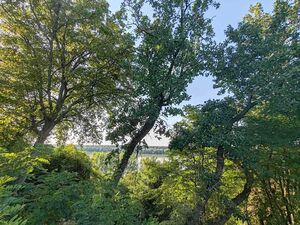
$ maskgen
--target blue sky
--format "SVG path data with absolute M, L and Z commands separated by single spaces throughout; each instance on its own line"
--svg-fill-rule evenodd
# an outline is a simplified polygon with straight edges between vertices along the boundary
M 272 12 L 274 0 L 219 0 L 220 6 L 216 11 L 216 9 L 212 9 L 207 12 L 207 16 L 213 18 L 213 26 L 215 34 L 215 40 L 218 42 L 222 42 L 225 38 L 224 31 L 228 25 L 235 27 L 243 18 L 247 13 L 251 4 L 252 6 L 258 2 L 262 4 L 263 8 L 266 12 Z M 188 87 L 187 92 L 191 97 L 190 101 L 182 103 L 185 104 L 190 104 L 195 105 L 200 104 L 209 99 L 221 98 L 217 94 L 217 90 L 213 89 L 213 82 L 211 77 L 197 77 Z M 146 138 L 149 145 L 168 145 L 168 139 L 164 138 L 159 141 L 153 137 L 153 134 Z M 115 11 L 119 9 L 121 4 L 122 0 L 108 0 L 110 7 L 110 11 Z M 173 118 L 168 118 L 167 121 L 168 125 L 171 126 L 181 118 L 175 117 Z

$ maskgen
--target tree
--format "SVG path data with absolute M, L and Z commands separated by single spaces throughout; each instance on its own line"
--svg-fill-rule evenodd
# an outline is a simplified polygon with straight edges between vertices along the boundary
M 195 195 L 195 202 L 188 218 L 189 224 L 225 224 L 230 218 L 240 204 L 249 196 L 253 182 L 253 174 L 250 167 L 240 158 L 236 156 L 235 152 L 239 150 L 241 146 L 235 146 L 239 137 L 237 130 L 236 123 L 241 119 L 237 119 L 241 115 L 235 107 L 236 107 L 232 98 L 228 98 L 224 100 L 209 101 L 199 108 L 195 107 L 188 107 L 186 110 L 186 119 L 176 125 L 170 145 L 171 150 L 181 151 L 184 157 L 194 159 L 189 162 L 188 160 L 181 166 L 193 171 L 190 179 L 194 182 L 193 188 Z M 233 173 L 237 173 L 236 179 L 239 186 L 237 191 L 229 195 L 230 191 L 224 192 L 220 191 L 228 186 L 228 181 L 224 177 L 226 173 Z M 210 207 L 216 195 L 220 195 L 220 202 L 213 204 L 215 213 L 209 216 Z
M 206 63 L 206 57 L 213 32 L 210 23 L 210 19 L 206 19 L 204 15 L 210 5 L 216 5 L 213 0 L 199 1 L 181 1 L 167 0 L 143 1 L 129 0 L 124 3 L 125 9 L 132 13 L 133 27 L 136 38 L 136 45 L 135 54 L 132 61 L 133 69 L 133 77 L 131 82 L 132 88 L 132 97 L 123 102 L 122 106 L 114 112 L 110 118 L 110 133 L 107 138 L 115 143 L 121 142 L 121 148 L 124 152 L 123 156 L 115 171 L 114 180 L 117 184 L 124 173 L 130 157 L 137 147 L 153 127 L 158 132 L 164 133 L 163 123 L 160 117 L 175 114 L 177 112 L 174 106 L 189 98 L 186 92 L 187 85 L 192 81 L 194 77 L 205 73 Z M 152 16 L 145 15 L 142 10 L 145 5 L 149 6 L 153 12 Z
M 275 1 L 274 11 L 272 15 L 264 13 L 260 5 L 251 7 L 250 12 L 239 25 L 236 29 L 229 27 L 226 32 L 227 40 L 219 46 L 211 72 L 215 78 L 216 86 L 221 88 L 221 93 L 229 92 L 232 96 L 221 100 L 212 100 L 197 108 L 188 109 L 186 121 L 178 125 L 175 131 L 174 137 L 170 148 L 194 151 L 198 148 L 203 152 L 206 146 L 215 148 L 214 163 L 214 170 L 209 170 L 207 177 L 204 181 L 204 186 L 198 192 L 199 199 L 195 206 L 190 220 L 192 224 L 219 224 L 225 224 L 240 204 L 247 199 L 251 192 L 251 188 L 254 184 L 254 177 L 261 172 L 256 170 L 253 155 L 262 143 L 258 141 L 249 145 L 245 144 L 254 137 L 244 136 L 250 130 L 257 136 L 256 132 L 250 128 L 253 124 L 249 122 L 249 113 L 257 113 L 275 118 L 275 115 L 292 116 L 293 119 L 299 110 L 299 79 L 297 75 L 299 68 L 299 57 L 296 53 L 299 49 L 299 32 L 297 31 L 299 3 L 289 3 L 285 1 Z M 213 195 L 219 191 L 223 183 L 225 159 L 230 160 L 244 173 L 245 181 L 242 191 L 237 194 L 221 212 L 213 218 L 206 220 L 205 213 Z M 281 134 L 281 144 L 290 149 L 291 143 L 295 143 L 299 138 L 293 128 L 287 144 Z M 256 122 L 264 124 L 263 119 Z M 270 148 L 266 143 L 264 148 Z M 274 138 L 269 134 L 268 138 Z
M 299 159 L 300 148 L 297 142 L 299 139 L 300 119 L 298 114 L 292 114 L 286 115 L 278 110 L 268 108 L 267 112 L 262 108 L 250 114 L 244 121 L 248 124 L 243 131 L 244 140 L 243 145 L 250 150 L 243 154 L 243 160 L 247 162 L 255 173 L 257 182 L 256 181 L 255 190 L 250 196 L 249 211 L 252 215 L 251 222 L 263 224 L 273 223 L 286 224 L 296 224 L 299 219 L 299 214 L 297 210 L 299 207 L 298 201 L 299 195 L 299 179 L 297 175 L 299 172 L 299 165 L 297 162 Z
M 65 0 L 64 1 L 50 0 L 44 2 L 32 0 L 19 0 L 17 1 L 2 1 L 0 6 L 1 30 L 0 41 L 1 45 L 0 74 L 1 87 L 0 91 L 1 109 L 1 120 L 7 120 L 7 118 L 17 118 L 13 126 L 24 128 L 22 134 L 32 132 L 36 138 L 35 144 L 43 143 L 58 124 L 67 123 L 83 125 L 88 124 L 85 131 L 92 137 L 99 139 L 94 120 L 100 121 L 103 107 L 116 100 L 116 96 L 122 92 L 122 85 L 127 73 L 127 60 L 131 47 L 131 37 L 124 32 L 119 14 L 111 15 L 108 9 L 108 4 L 102 0 L 95 0 L 86 2 Z

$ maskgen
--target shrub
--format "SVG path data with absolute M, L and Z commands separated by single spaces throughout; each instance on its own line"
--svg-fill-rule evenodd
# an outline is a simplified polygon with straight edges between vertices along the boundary
M 0 225 L 22 225 L 26 224 L 26 220 L 19 216 L 20 212 L 22 211 L 24 206 L 23 203 L 23 199 L 15 194 L 20 188 L 20 186 L 12 185 L 8 185 L 6 184 L 10 182 L 15 179 L 7 176 L 2 176 L 4 177 L 0 177 Z
M 38 176 L 36 182 L 32 183 L 27 183 L 22 193 L 26 200 L 26 205 L 24 214 L 28 219 L 28 224 L 56 224 L 63 220 L 67 220 L 72 219 L 72 206 L 79 198 L 81 191 L 84 187 L 82 183 L 78 183 L 78 179 L 76 173 L 71 173 L 67 171 L 57 172 L 53 171 L 40 176 Z
M 86 191 L 86 194 L 81 196 L 81 200 L 77 202 L 74 206 L 74 216 L 78 225 L 113 225 L 117 224 L 128 225 L 138 225 L 142 224 L 140 216 L 140 206 L 137 201 L 135 201 L 126 193 L 124 188 L 120 187 L 116 189 L 114 189 L 110 182 L 102 182 L 95 182 L 93 186 L 88 186 L 89 190 Z
M 49 164 L 45 164 L 45 168 L 49 171 L 56 171 L 60 172 L 63 171 L 74 172 L 78 174 L 79 178 L 84 179 L 89 179 L 92 173 L 92 164 L 87 154 L 76 149 L 77 148 L 73 145 L 66 145 L 68 146 L 61 147 L 54 149 L 49 158 Z

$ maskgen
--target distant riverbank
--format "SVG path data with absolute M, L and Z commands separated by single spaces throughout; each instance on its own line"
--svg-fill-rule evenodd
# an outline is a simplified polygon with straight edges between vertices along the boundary
M 161 157 L 165 155 L 167 150 L 167 147 L 163 146 L 148 146 L 150 147 L 146 147 L 139 151 L 139 155 L 140 155 L 144 157 L 150 156 L 148 157 Z M 98 152 L 111 152 L 117 148 L 116 146 L 112 145 L 85 145 L 81 146 L 77 146 L 78 149 L 81 149 L 86 152 L 90 154 L 92 154 Z

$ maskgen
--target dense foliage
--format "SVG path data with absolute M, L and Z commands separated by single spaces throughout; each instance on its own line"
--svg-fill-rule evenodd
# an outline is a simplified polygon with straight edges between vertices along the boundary
M 254 5 L 236 28 L 229 26 L 226 32 L 226 41 L 218 44 L 213 41 L 213 32 L 210 19 L 205 16 L 210 7 L 218 8 L 218 3 L 212 0 L 125 0 L 119 12 L 112 14 L 105 0 L 82 1 L 78 0 L 47 0 L 42 2 L 35 0 L 3 0 L 0 6 L 0 225 L 199 225 L 296 225 L 300 223 L 300 74 L 299 15 L 300 6 L 299 1 L 275 0 L 273 13 L 265 13 L 260 4 Z M 201 105 L 178 107 L 183 101 L 190 99 L 185 89 L 193 77 L 210 74 L 214 79 L 214 84 L 225 97 L 219 100 L 209 99 Z M 146 144 L 144 139 L 152 130 L 158 136 L 167 135 L 171 138 L 168 151 L 162 152 L 163 158 L 140 158 L 139 153 Z M 103 153 L 84 152 L 79 146 L 65 144 L 67 140 L 101 142 L 103 133 L 116 146 L 112 151 Z M 183 119 L 168 131 L 162 118 L 179 113 Z M 56 141 L 56 146 L 43 143 Z M 144 12 L 145 7 L 149 8 L 149 13 Z
M 43 143 L 55 128 L 59 131 L 74 127 L 82 128 L 87 138 L 99 138 L 96 130 L 100 128 L 95 125 L 95 120 L 101 121 L 101 115 L 108 102 L 115 100 L 117 95 L 121 94 L 128 67 L 125 59 L 131 50 L 132 42 L 130 36 L 125 33 L 117 16 L 111 15 L 108 10 L 108 4 L 101 0 L 84 1 L 54 0 L 40 1 L 22 0 L 12 1 L 8 0 L 0 2 L 1 36 L 0 34 L 1 50 L 0 78 L 1 84 L 0 90 L 2 123 L 12 124 L 15 128 L 11 128 L 16 136 L 28 136 L 30 131 L 36 143 Z

